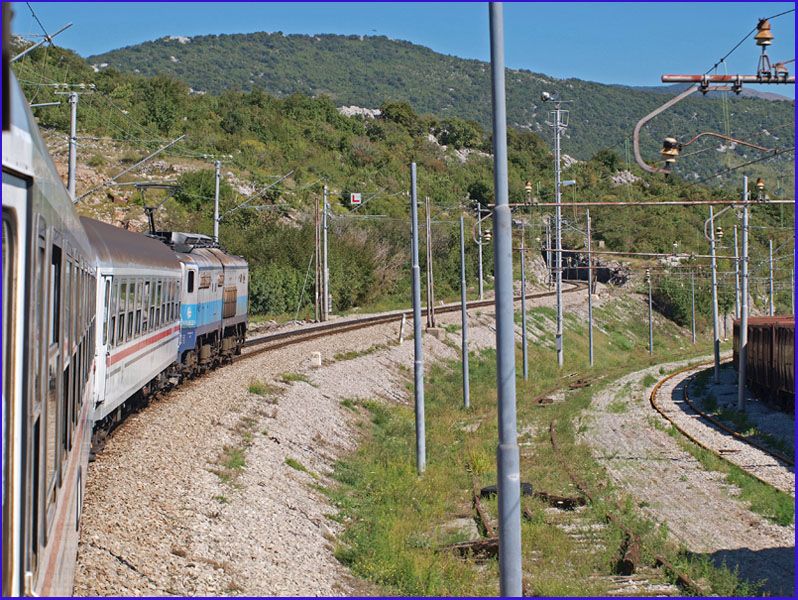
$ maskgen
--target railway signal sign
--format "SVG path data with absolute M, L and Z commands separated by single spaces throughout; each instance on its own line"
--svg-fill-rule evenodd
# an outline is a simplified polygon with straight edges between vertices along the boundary
M 350 204 L 353 205 L 360 205 L 362 202 L 362 194 L 360 193 L 350 193 Z

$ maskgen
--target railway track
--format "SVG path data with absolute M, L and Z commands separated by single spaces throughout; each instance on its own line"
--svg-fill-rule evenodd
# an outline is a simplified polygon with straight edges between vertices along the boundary
M 249 339 L 244 344 L 244 348 L 252 348 L 238 359 L 247 358 L 272 350 L 330 335 L 401 320 L 404 315 L 408 320 L 412 320 L 412 309 L 404 309 L 386 313 L 345 320 L 323 323 L 288 331 L 280 332 Z M 434 308 L 436 313 L 447 313 L 461 310 L 460 302 Z M 586 289 L 587 284 L 582 282 L 567 282 L 572 287 L 562 290 L 564 294 L 577 292 Z M 494 299 L 488 300 L 467 302 L 467 309 L 494 306 Z M 552 296 L 556 292 L 542 292 L 526 294 L 527 300 Z M 422 308 L 422 316 L 427 315 L 427 310 Z M 521 296 L 517 295 L 514 301 L 520 301 Z
M 691 432 L 674 418 L 672 411 L 666 410 L 657 400 L 660 389 L 667 383 L 677 377 L 689 371 L 697 371 L 682 381 L 682 397 L 684 402 L 702 419 L 713 427 L 719 429 L 741 443 L 756 449 L 770 457 L 775 461 L 786 467 L 794 467 L 794 459 L 734 430 L 718 419 L 701 410 L 689 397 L 689 386 L 692 379 L 696 376 L 698 368 L 713 365 L 713 360 L 695 365 L 691 365 L 678 370 L 657 382 L 649 397 L 650 405 L 684 436 L 694 443 L 728 462 L 730 457 L 713 446 L 705 440 Z M 747 473 L 761 482 L 774 487 L 773 482 L 764 477 L 749 466 L 737 464 Z

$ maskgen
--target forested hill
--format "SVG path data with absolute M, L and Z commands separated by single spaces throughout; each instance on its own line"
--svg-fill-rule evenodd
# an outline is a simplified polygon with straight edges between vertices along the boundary
M 376 108 L 387 100 L 405 100 L 418 112 L 472 119 L 488 127 L 490 122 L 490 71 L 488 63 L 439 54 L 425 47 L 381 36 L 291 35 L 264 32 L 248 34 L 169 37 L 87 58 L 91 64 L 149 75 L 168 73 L 185 81 L 193 90 L 214 93 L 227 89 L 247 90 L 258 87 L 271 94 L 285 96 L 297 92 L 310 95 L 329 95 L 336 104 Z M 564 152 L 583 160 L 610 146 L 624 153 L 624 140 L 630 138 L 635 122 L 663 102 L 661 93 L 571 79 L 558 80 L 542 74 L 510 70 L 507 79 L 508 121 L 514 126 L 550 135 L 545 124 L 548 109 L 539 99 L 542 90 L 558 90 L 564 99 L 572 100 L 569 139 L 564 144 Z M 738 98 L 729 93 L 730 99 L 691 97 L 653 121 L 644 133 L 643 144 L 653 161 L 665 135 L 675 135 L 686 140 L 701 131 L 716 131 L 769 147 L 792 147 L 794 143 L 794 102 L 774 102 L 753 98 Z M 718 170 L 718 165 L 734 164 L 761 156 L 754 151 L 727 148 L 713 141 L 697 143 L 693 150 L 714 146 L 718 152 L 703 152 L 687 159 L 680 165 L 683 176 L 702 177 Z M 791 170 L 792 159 L 788 156 L 768 162 Z M 719 151 L 737 157 L 718 156 Z

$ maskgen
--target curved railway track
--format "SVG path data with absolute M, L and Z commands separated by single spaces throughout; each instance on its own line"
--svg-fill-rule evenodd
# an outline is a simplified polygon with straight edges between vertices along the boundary
M 794 457 L 790 457 L 739 433 L 726 425 L 718 419 L 701 410 L 690 400 L 688 391 L 690 383 L 697 373 L 697 371 L 682 382 L 683 400 L 699 417 L 712 426 L 730 435 L 735 439 L 764 453 L 788 468 L 794 466 Z M 695 371 L 697 368 L 712 365 L 713 361 L 691 365 L 678 370 L 659 380 L 650 393 L 649 400 L 652 407 L 684 436 L 694 443 L 728 462 L 729 457 L 720 452 L 705 440 L 693 434 L 672 417 L 670 412 L 662 407 L 657 401 L 658 394 L 662 386 L 676 377 L 690 371 Z M 773 487 L 773 482 L 766 480 L 754 471 L 741 465 L 737 465 L 757 480 Z
M 404 316 L 412 321 L 412 309 L 404 309 L 376 315 L 371 315 L 354 319 L 342 320 L 318 324 L 289 331 L 285 331 L 249 339 L 244 344 L 244 348 L 254 348 L 240 356 L 237 360 L 251 357 L 272 350 L 326 336 L 392 322 L 399 320 Z M 447 313 L 461 310 L 461 303 L 453 303 L 434 308 L 436 313 Z M 494 306 L 494 299 L 467 302 L 467 309 L 471 309 L 490 306 Z M 563 290 L 563 294 L 574 293 L 586 289 L 587 284 L 582 282 L 568 282 L 572 287 Z M 533 299 L 551 296 L 556 292 L 542 292 L 526 294 L 526 299 Z M 514 301 L 520 301 L 521 296 L 517 295 Z M 422 316 L 426 316 L 426 309 L 422 309 Z

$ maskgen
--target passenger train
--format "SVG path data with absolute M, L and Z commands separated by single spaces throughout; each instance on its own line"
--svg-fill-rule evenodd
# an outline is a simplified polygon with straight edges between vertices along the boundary
M 12 74 L 5 72 L 10 101 L 5 104 L 2 146 L 2 253 L 3 257 L 2 444 L 2 595 L 68 595 L 72 592 L 83 496 L 90 454 L 131 409 L 183 380 L 227 362 L 240 352 L 246 336 L 249 269 L 245 259 L 227 254 L 208 236 L 174 232 L 135 233 L 77 215 L 71 199 L 52 162 L 24 96 Z

